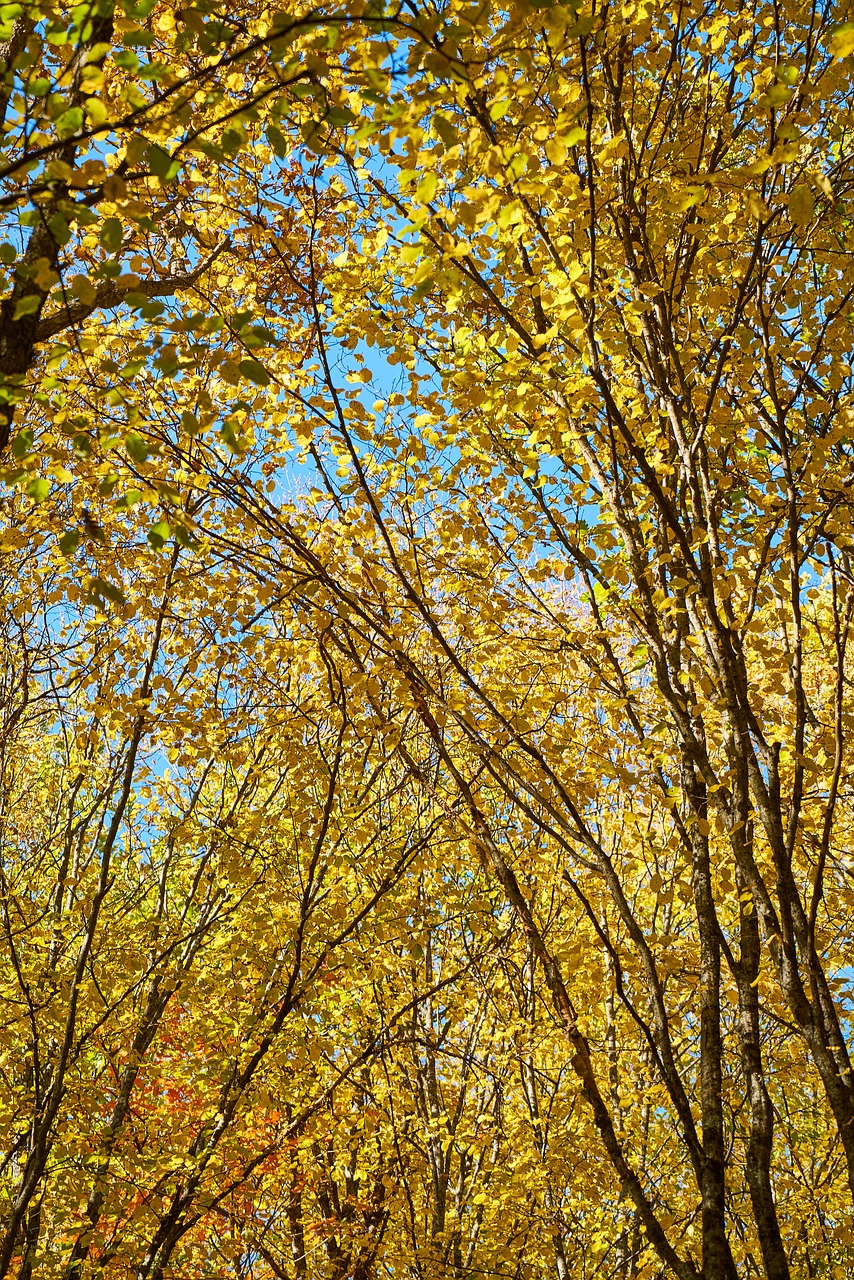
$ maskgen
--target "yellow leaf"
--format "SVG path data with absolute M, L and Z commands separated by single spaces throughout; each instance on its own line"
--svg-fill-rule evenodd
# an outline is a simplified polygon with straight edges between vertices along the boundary
M 40 257 L 36 262 L 32 271 L 31 279 L 40 291 L 47 292 L 52 286 L 58 282 L 59 278 L 58 274 L 54 271 L 49 261 L 46 257 Z
M 434 172 L 427 172 L 422 177 L 418 183 L 416 190 L 416 198 L 420 203 L 427 204 L 434 198 L 438 185 L 438 175 Z
M 108 110 L 104 103 L 98 98 L 90 97 L 84 103 L 85 110 L 88 118 L 93 125 L 97 126 L 103 123 L 108 117 Z
M 545 145 L 545 152 L 550 162 L 556 165 L 561 165 L 565 162 L 567 154 L 567 146 L 565 140 L 558 135 L 548 140 Z
M 854 22 L 844 22 L 837 27 L 830 39 L 830 49 L 834 56 L 839 60 L 854 54 Z
M 85 305 L 89 306 L 94 305 L 97 292 L 95 287 L 91 281 L 85 275 L 74 275 L 69 282 L 69 289 L 77 300 Z
M 810 222 L 814 216 L 815 208 L 815 201 L 813 191 L 807 183 L 801 183 L 792 188 L 787 197 L 788 210 L 792 221 L 799 226 Z
M 770 213 L 768 207 L 758 192 L 752 189 L 747 189 L 744 194 L 746 208 L 749 215 L 757 221 L 763 221 L 769 217 Z

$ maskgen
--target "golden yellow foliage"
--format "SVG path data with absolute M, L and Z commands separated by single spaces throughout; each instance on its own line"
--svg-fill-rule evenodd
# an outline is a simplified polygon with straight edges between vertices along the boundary
M 792 1280 L 847 1275 L 854 1260 L 854 1080 L 850 1056 L 852 615 L 852 41 L 847 12 L 837 5 L 557 4 L 301 7 L 94 0 L 89 6 L 4 5 L 0 372 L 3 409 L 1 901 L 0 1276 L 153 1280 L 507 1276 Z

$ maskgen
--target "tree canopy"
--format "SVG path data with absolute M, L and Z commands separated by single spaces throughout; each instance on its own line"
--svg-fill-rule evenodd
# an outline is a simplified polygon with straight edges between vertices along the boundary
M 848 1276 L 854 1257 L 854 1078 L 851 1059 L 854 807 L 852 245 L 854 26 L 842 4 L 551 0 L 269 6 L 244 0 L 91 0 L 71 5 L 0 3 L 0 628 L 0 1280 L 226 1280 L 545 1280 L 787 1280 Z

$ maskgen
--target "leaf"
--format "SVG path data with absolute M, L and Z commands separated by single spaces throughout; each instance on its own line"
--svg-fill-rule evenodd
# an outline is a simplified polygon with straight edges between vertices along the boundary
M 10 449 L 12 456 L 16 458 L 22 458 L 28 455 L 31 451 L 33 446 L 34 434 L 32 428 L 24 427 L 17 435 L 12 442 Z
M 180 171 L 180 162 L 172 157 L 169 153 L 157 144 L 152 144 L 146 151 L 145 156 L 151 172 L 164 183 L 171 182 Z
M 268 124 L 265 131 L 268 143 L 276 156 L 282 159 L 286 158 L 291 152 L 292 146 L 290 141 L 276 125 Z
M 62 214 L 57 212 L 50 219 L 48 223 L 49 230 L 54 238 L 60 246 L 66 245 L 71 238 L 71 231 L 67 220 Z
M 800 77 L 800 71 L 799 67 L 793 64 L 782 63 L 775 66 L 775 75 L 779 82 L 791 86 L 795 85 L 798 81 Z
M 248 358 L 240 361 L 238 367 L 242 376 L 259 386 L 266 386 L 270 384 L 271 380 L 270 376 L 264 366 L 257 361 Z
M 429 171 L 423 175 L 418 183 L 415 194 L 418 202 L 424 204 L 429 204 L 433 199 L 437 191 L 439 179 L 437 174 L 433 171 Z
M 113 583 L 100 577 L 91 577 L 89 583 L 89 589 L 88 594 L 90 603 L 94 603 L 101 607 L 106 607 L 106 601 L 121 605 L 125 604 L 125 597 L 123 591 Z
M 831 29 L 830 48 L 835 58 L 843 59 L 854 54 L 854 22 L 848 21 L 836 25 Z
M 595 18 L 591 15 L 583 15 L 577 19 L 575 23 L 567 28 L 567 36 L 571 38 L 582 38 L 590 33 L 595 24 Z
M 78 547 L 81 539 L 81 532 L 77 529 L 71 529 L 59 537 L 58 543 L 60 550 L 65 557 L 70 557 L 74 554 Z
M 776 108 L 785 106 L 789 101 L 791 97 L 791 89 L 785 84 L 778 84 L 771 85 L 768 89 L 760 98 L 760 105 L 767 107 Z
M 174 535 L 177 542 L 180 546 L 190 549 L 194 549 L 198 547 L 198 540 L 193 531 L 185 526 L 179 524 L 174 529 Z
M 148 444 L 141 435 L 135 432 L 131 432 L 125 438 L 125 447 L 130 457 L 139 464 L 144 463 L 149 456 L 151 451 Z
M 97 127 L 105 122 L 109 116 L 109 112 L 107 106 L 98 98 L 90 97 L 85 100 L 84 107 L 87 116 L 91 124 Z
M 155 82 L 166 79 L 171 73 L 171 69 L 169 63 L 161 61 L 141 65 L 137 73 L 142 80 L 150 80 Z
M 121 49 L 114 52 L 113 57 L 113 61 L 117 67 L 121 68 L 130 75 L 132 75 L 139 71 L 140 64 L 139 59 L 132 49 Z
M 745 206 L 749 215 L 757 221 L 764 221 L 770 217 L 770 211 L 758 191 L 748 188 L 744 193 Z
M 43 300 L 41 295 L 35 294 L 31 294 L 20 298 L 16 303 L 12 319 L 16 321 L 26 316 L 33 314 L 39 311 Z
M 170 536 L 171 531 L 169 524 L 165 519 L 162 519 L 150 527 L 147 535 L 147 539 L 151 547 L 155 550 L 159 550 L 163 548 Z
M 240 333 L 241 339 L 247 346 L 254 347 L 278 345 L 278 338 L 274 331 L 262 325 L 251 325 L 241 329 Z
M 459 141 L 459 136 L 456 129 L 450 120 L 440 113 L 435 113 L 432 119 L 432 125 L 438 135 L 447 148 L 455 146 Z
M 117 510 L 127 510 L 138 504 L 143 499 L 143 495 L 141 491 L 137 489 L 129 489 L 115 501 L 115 506 Z
M 43 477 L 35 477 L 25 487 L 24 492 L 37 503 L 43 502 L 50 494 L 50 481 Z
M 113 216 L 105 218 L 100 229 L 99 239 L 102 246 L 108 253 L 115 254 L 121 249 L 123 238 L 123 230 L 121 221 Z
M 790 217 L 796 225 L 802 226 L 812 221 L 815 213 L 815 198 L 811 187 L 806 183 L 801 183 L 794 186 L 787 196 L 787 204 Z
M 63 113 L 55 123 L 55 128 L 59 137 L 63 139 L 71 138 L 81 130 L 84 119 L 83 109 L 79 107 L 72 107 Z
M 59 281 L 59 275 L 52 267 L 47 257 L 39 257 L 30 269 L 32 281 L 41 292 L 46 294 Z
M 71 277 L 68 283 L 68 287 L 75 298 L 83 304 L 87 306 L 93 306 L 96 300 L 97 294 L 97 290 L 95 286 L 87 276 L 78 274 Z
M 358 118 L 352 110 L 342 106 L 337 105 L 330 108 L 325 115 L 325 121 L 334 126 L 342 126 L 354 123 Z

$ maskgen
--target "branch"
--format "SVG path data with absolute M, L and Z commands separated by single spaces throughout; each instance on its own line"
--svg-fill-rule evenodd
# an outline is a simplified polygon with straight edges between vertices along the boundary
M 192 271 L 184 275 L 174 275 L 152 280 L 144 280 L 130 288 L 119 288 L 114 282 L 108 281 L 100 286 L 92 303 L 67 304 L 40 322 L 36 328 L 34 342 L 40 345 L 67 328 L 83 322 L 97 309 L 111 309 L 119 306 L 130 295 L 142 295 L 147 298 L 172 295 L 178 291 L 191 287 L 229 245 L 229 240 L 224 240 L 209 256 Z
M 24 51 L 30 36 L 35 28 L 35 21 L 32 17 L 25 15 L 14 20 L 9 38 L 0 45 L 0 76 L 2 83 L 0 90 L 0 124 L 5 123 L 6 112 L 14 81 L 15 63 L 20 54 Z

